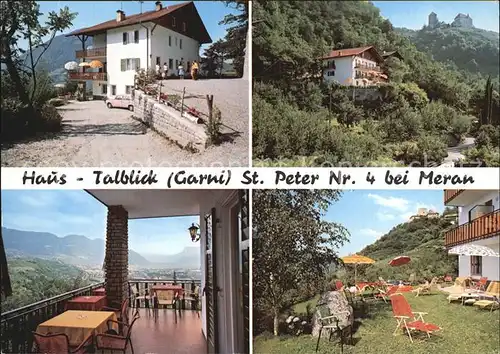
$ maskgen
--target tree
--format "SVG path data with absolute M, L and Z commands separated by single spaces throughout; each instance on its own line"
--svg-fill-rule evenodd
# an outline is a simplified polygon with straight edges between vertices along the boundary
M 204 72 L 205 71 L 209 77 L 222 76 L 223 67 L 226 49 L 226 44 L 222 40 L 218 40 L 209 47 L 204 51 L 204 55 L 201 61 L 201 65 Z
M 491 77 L 489 76 L 487 80 L 485 89 L 484 98 L 484 103 L 483 110 L 481 116 L 481 125 L 483 125 L 492 124 L 493 104 L 493 86 L 491 81 Z
M 243 75 L 245 56 L 249 43 L 246 43 L 248 38 L 247 34 L 249 29 L 248 23 L 249 13 L 249 2 L 246 0 L 228 0 L 223 1 L 227 6 L 237 10 L 240 13 L 236 15 L 230 14 L 226 15 L 223 20 L 219 22 L 219 25 L 232 25 L 227 30 L 227 32 L 224 41 L 226 49 L 225 54 L 225 59 L 232 59 L 234 68 L 238 75 Z
M 39 22 L 40 16 L 44 14 L 40 12 L 40 6 L 34 1 L 26 1 L 18 2 L 2 0 L 0 4 L 1 20 L 0 38 L 1 42 L 0 49 L 0 62 L 5 65 L 16 92 L 21 102 L 31 109 L 33 108 L 33 100 L 36 90 L 37 83 L 36 78 L 36 68 L 41 58 L 52 42 L 56 34 L 72 26 L 72 22 L 78 13 L 70 13 L 68 6 L 60 10 L 58 14 L 54 11 L 48 12 L 48 19 L 43 26 Z M 19 47 L 19 40 L 26 40 L 28 44 L 28 53 L 29 60 L 27 65 L 22 61 L 21 57 L 26 51 Z M 26 82 L 24 76 L 32 80 L 32 86 L 30 91 L 26 86 Z M 43 47 L 39 54 L 36 58 L 32 50 L 38 47 Z M 44 39 L 49 35 L 49 40 L 44 43 Z
M 319 285 L 329 266 L 338 263 L 338 257 L 334 249 L 340 246 L 347 240 L 348 232 L 342 225 L 322 219 L 329 206 L 340 198 L 340 192 L 335 190 L 256 190 L 253 195 L 254 259 L 253 263 L 254 285 L 254 300 L 260 310 L 272 313 L 274 334 L 278 336 L 278 316 L 283 307 L 290 304 L 290 296 L 294 289 L 304 288 Z

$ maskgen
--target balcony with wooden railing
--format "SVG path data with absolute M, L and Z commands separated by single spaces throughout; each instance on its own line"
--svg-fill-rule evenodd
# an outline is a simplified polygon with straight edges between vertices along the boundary
M 107 81 L 107 73 L 105 72 L 70 72 L 69 74 L 69 78 L 70 80 L 91 81 Z
M 500 210 L 496 210 L 492 212 L 481 216 L 465 224 L 459 226 L 445 233 L 445 247 L 452 247 L 458 245 L 492 237 L 500 234 Z
M 382 72 L 382 70 L 380 66 L 372 66 L 361 64 L 356 64 L 354 68 L 360 71 L 369 71 Z
M 139 311 L 140 317 L 132 331 L 132 340 L 135 351 L 141 353 L 162 353 L 168 346 L 172 352 L 206 353 L 206 342 L 201 331 L 201 325 L 200 313 L 196 311 L 194 302 L 185 300 L 201 281 L 194 280 L 163 279 L 159 280 L 143 279 L 130 279 L 129 284 L 129 294 L 133 299 L 131 287 L 135 288 L 139 294 L 150 293 L 153 286 L 170 284 L 183 286 L 184 292 L 179 299 L 178 311 L 167 309 L 159 309 L 156 301 L 149 302 L 143 298 L 130 302 L 131 311 Z M 25 306 L 1 314 L 0 328 L 1 332 L 1 353 L 34 353 L 33 338 L 32 332 L 42 323 L 65 312 L 67 301 L 78 296 L 91 296 L 95 290 L 105 285 L 101 282 Z M 197 304 L 199 310 L 201 305 Z
M 456 190 L 444 190 L 444 203 L 445 205 L 457 196 L 465 190 L 458 189 Z
M 76 51 L 76 58 L 86 58 L 84 59 L 91 58 L 99 58 L 106 57 L 106 47 L 102 47 L 100 48 L 96 48 L 84 50 L 80 50 Z

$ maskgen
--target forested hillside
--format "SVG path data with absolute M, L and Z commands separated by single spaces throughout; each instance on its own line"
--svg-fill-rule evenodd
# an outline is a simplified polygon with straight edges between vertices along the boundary
M 418 50 L 430 54 L 434 59 L 444 63 L 449 62 L 453 63 L 458 69 L 480 74 L 484 77 L 491 76 L 498 81 L 499 71 L 499 33 L 476 28 L 468 28 L 452 27 L 448 25 L 442 25 L 440 28 L 432 29 L 425 27 L 421 30 L 415 31 L 407 29 L 397 29 L 398 32 L 408 37 Z
M 377 261 L 376 263 L 362 268 L 361 272 L 366 278 L 376 280 L 380 275 L 386 279 L 408 279 L 413 272 L 419 280 L 447 274 L 456 274 L 458 269 L 457 257 L 448 255 L 444 245 L 444 232 L 452 227 L 452 218 L 442 216 L 438 218 L 424 218 L 397 225 L 389 232 L 374 243 L 364 248 L 360 253 Z M 398 256 L 408 256 L 412 259 L 409 264 L 398 267 L 392 267 L 388 265 L 388 261 Z
M 489 166 L 500 166 L 500 155 L 497 145 L 499 131 L 500 99 L 497 78 L 492 79 L 453 69 L 421 51 L 407 38 L 396 31 L 389 21 L 380 16 L 379 10 L 370 2 L 338 1 L 253 1 L 253 68 L 254 83 L 253 110 L 253 151 L 256 165 L 301 165 L 322 166 L 341 165 L 358 166 L 375 165 L 379 166 L 400 165 L 427 166 L 440 164 L 447 155 L 447 147 L 457 145 L 467 135 L 480 136 L 476 148 L 467 152 L 467 162 L 483 161 Z M 372 45 L 380 52 L 397 50 L 404 60 L 390 58 L 385 64 L 390 83 L 379 88 L 379 100 L 355 103 L 345 86 L 323 84 L 321 79 L 322 61 L 318 59 L 333 49 L 353 48 Z
M 8 267 L 12 288 L 12 295 L 2 300 L 1 311 L 4 312 L 46 299 L 90 284 L 90 280 L 86 277 L 84 272 L 76 267 L 62 262 L 35 258 L 30 258 L 8 257 Z

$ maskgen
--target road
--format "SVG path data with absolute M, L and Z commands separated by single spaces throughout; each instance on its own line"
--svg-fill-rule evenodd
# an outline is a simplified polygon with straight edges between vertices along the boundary
M 464 142 L 454 147 L 451 147 L 447 149 L 448 153 L 448 155 L 440 166 L 443 167 L 454 167 L 454 161 L 465 158 L 465 156 L 461 152 L 465 150 L 474 147 L 475 143 L 475 139 L 471 137 L 465 137 Z
M 63 126 L 61 132 L 38 139 L 33 139 L 6 146 L 2 144 L 2 167 L 164 167 L 191 167 L 248 166 L 248 144 L 243 140 L 244 149 L 234 149 L 227 145 L 234 145 L 229 142 L 196 154 L 183 150 L 159 135 L 131 117 L 131 112 L 119 109 L 108 109 L 102 101 L 91 101 L 81 102 L 73 101 L 68 104 L 59 108 L 60 112 L 63 116 Z

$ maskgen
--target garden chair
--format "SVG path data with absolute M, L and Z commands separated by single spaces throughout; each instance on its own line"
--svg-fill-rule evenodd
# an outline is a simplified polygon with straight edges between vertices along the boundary
M 199 318 L 200 316 L 200 310 L 199 306 L 200 294 L 200 288 L 197 284 L 195 287 L 193 292 L 188 292 L 184 298 L 185 301 L 187 301 L 191 303 L 191 308 L 193 307 L 193 303 L 198 316 Z
M 391 295 L 398 293 L 398 289 L 399 290 L 398 286 L 392 286 L 387 289 L 388 290 L 378 289 L 379 292 L 374 295 L 375 299 L 381 299 L 385 302 L 387 303 L 390 298 Z
M 71 349 L 68 336 L 64 333 L 46 334 L 41 334 L 33 331 L 35 346 L 35 353 L 54 354 L 60 354 L 64 353 L 73 354 L 82 354 L 87 352 L 85 347 L 92 345 L 92 333 L 86 336 L 82 342 L 77 348 Z
M 424 284 L 412 290 L 412 292 L 415 292 L 417 297 L 422 294 L 431 294 L 432 290 L 436 285 L 437 287 L 437 277 L 433 277 L 430 283 L 428 281 Z
M 146 289 L 141 290 L 143 291 L 138 291 L 136 287 L 134 286 L 130 286 L 131 296 L 132 308 L 138 308 L 137 303 L 137 301 L 141 301 L 142 300 L 144 301 L 148 300 L 148 309 L 152 307 L 153 307 L 153 301 L 154 297 L 152 292 L 149 294 L 146 293 Z
M 398 330 L 401 328 L 407 332 L 412 343 L 413 341 L 411 334 L 411 330 L 413 330 L 426 333 L 429 338 L 431 333 L 432 333 L 442 329 L 438 326 L 430 323 L 426 323 L 423 318 L 423 315 L 428 314 L 424 312 L 413 312 L 404 295 L 400 294 L 393 294 L 390 298 L 394 317 L 397 319 L 397 326 L 392 335 L 396 335 Z
M 158 305 L 166 306 L 170 306 L 174 309 L 175 309 L 176 303 L 176 292 L 173 290 L 157 290 L 157 295 Z
M 472 286 L 474 290 L 480 291 L 484 291 L 485 290 L 488 279 L 487 277 L 482 277 L 478 280 L 479 281 L 473 282 Z
M 124 327 L 124 335 L 119 335 L 107 333 L 96 334 L 96 349 L 102 351 L 106 350 L 117 351 L 115 350 L 121 351 L 125 354 L 127 350 L 128 344 L 130 344 L 131 353 L 134 354 L 133 346 L 131 340 L 131 336 L 132 328 L 134 324 L 139 317 L 139 314 L 136 312 L 130 324 L 120 323 L 120 321 L 108 320 L 108 328 L 110 327 L 110 323 L 116 323 L 120 326 Z
M 341 353 L 343 353 L 343 346 L 348 333 L 350 337 L 350 343 L 352 343 L 352 327 L 349 322 L 345 321 L 344 318 L 351 315 L 349 311 L 340 311 L 333 313 L 330 310 L 327 305 L 318 305 L 317 308 L 317 319 L 320 326 L 316 348 L 316 352 L 318 351 L 320 342 L 321 336 L 323 329 L 330 331 L 329 338 L 329 342 L 334 333 L 340 337 Z
M 484 309 L 490 308 L 490 312 L 492 312 L 495 310 L 500 308 L 500 298 L 495 296 L 493 299 L 482 299 L 477 301 L 473 303 L 473 306 L 476 306 L 477 308 Z
M 111 311 L 119 314 L 118 319 L 119 322 L 122 323 L 129 324 L 129 317 L 128 310 L 129 304 L 129 300 L 128 298 L 123 301 L 121 306 L 120 309 L 115 308 L 106 306 L 102 307 L 102 311 Z M 119 326 L 119 332 L 123 334 L 123 327 Z M 135 313 L 135 315 L 138 315 L 138 308 Z

